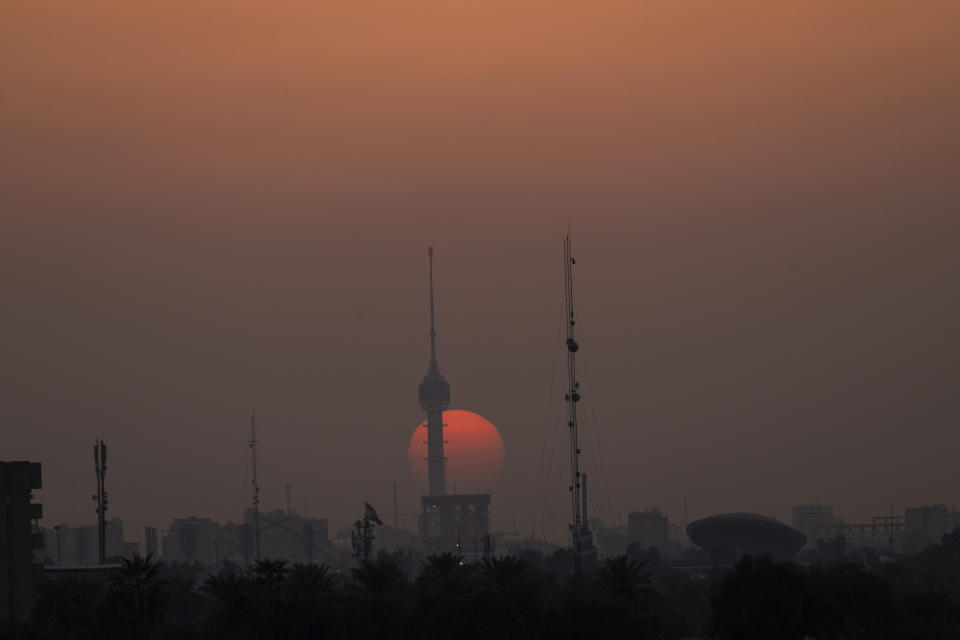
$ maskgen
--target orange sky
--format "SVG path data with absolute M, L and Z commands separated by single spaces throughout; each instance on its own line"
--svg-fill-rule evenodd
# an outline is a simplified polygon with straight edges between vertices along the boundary
M 675 516 L 683 494 L 702 509 L 755 509 L 784 516 L 790 503 L 822 499 L 863 518 L 897 505 L 951 499 L 955 417 L 958 259 L 956 255 L 960 93 L 960 4 L 935 0 L 831 2 L 357 0 L 261 3 L 169 0 L 161 3 L 7 1 L 0 9 L 0 196 L 3 297 L 10 302 L 3 347 L 7 396 L 4 458 L 34 458 L 47 464 L 44 498 L 50 520 L 92 520 L 81 478 L 91 477 L 86 445 L 103 431 L 118 452 L 113 505 L 137 527 L 187 514 L 236 519 L 245 500 L 245 417 L 254 405 L 264 419 L 264 473 L 280 496 L 288 479 L 311 499 L 311 510 L 345 522 L 362 495 L 389 501 L 392 481 L 419 492 L 405 467 L 405 442 L 420 416 L 415 390 L 424 369 L 424 247 L 437 245 L 442 320 L 441 367 L 453 386 L 454 405 L 489 417 L 504 434 L 508 457 L 494 511 L 499 526 L 534 509 L 562 532 L 564 501 L 537 494 L 555 469 L 540 470 L 549 423 L 560 235 L 573 218 L 585 344 L 603 442 L 602 516 L 657 503 Z M 337 495 L 331 477 L 358 477 L 355 495 Z M 366 460 L 380 472 L 355 474 L 347 460 Z M 891 475 L 906 457 L 910 472 Z
M 954 46 L 960 8 L 945 2 L 762 3 L 658 2 L 375 2 L 351 0 L 342 2 L 226 3 L 25 3 L 6 11 L 2 35 L 4 141 L 16 175 L 29 183 L 53 171 L 72 186 L 110 179 L 163 186 L 179 180 L 273 178 L 293 188 L 356 189 L 370 179 L 393 181 L 469 180 L 482 170 L 500 184 L 522 171 L 526 180 L 614 181 L 628 167 L 631 180 L 686 181 L 688 170 L 742 180 L 761 172 L 807 174 L 826 161 L 843 173 L 904 171 L 917 160 L 935 165 L 959 94 Z

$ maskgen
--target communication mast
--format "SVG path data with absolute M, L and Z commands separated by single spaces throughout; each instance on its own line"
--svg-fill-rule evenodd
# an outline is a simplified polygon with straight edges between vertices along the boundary
M 260 498 L 260 492 L 257 477 L 256 448 L 257 442 L 255 432 L 255 413 L 251 413 L 251 439 L 248 443 L 251 450 L 252 460 L 252 487 L 253 519 L 255 546 L 255 557 L 258 561 L 261 557 L 260 520 L 260 512 L 259 508 Z
M 94 452 L 95 470 L 97 481 L 97 493 L 93 498 L 97 504 L 96 511 L 98 519 L 98 561 L 102 566 L 106 561 L 106 513 L 108 506 L 107 493 L 105 489 L 105 475 L 107 467 L 107 446 L 103 441 L 98 439 L 95 443 Z
M 576 263 L 571 253 L 571 241 L 568 233 L 564 241 L 564 251 L 565 317 L 567 324 L 566 340 L 567 356 L 568 386 L 565 398 L 568 405 L 568 422 L 570 441 L 570 487 L 572 517 L 570 527 L 575 574 L 580 575 L 582 567 L 582 533 L 581 474 L 579 466 L 579 459 L 581 452 L 578 441 L 578 403 L 581 397 L 579 391 L 580 386 L 576 373 L 575 353 L 580 349 L 575 339 L 575 315 L 573 293 L 573 279 L 572 266 Z

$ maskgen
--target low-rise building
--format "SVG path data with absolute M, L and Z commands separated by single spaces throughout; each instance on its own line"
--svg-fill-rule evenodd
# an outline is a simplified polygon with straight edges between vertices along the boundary
M 630 543 L 637 543 L 644 547 L 656 547 L 661 550 L 665 549 L 669 541 L 669 526 L 666 514 L 656 507 L 651 507 L 641 511 L 633 512 L 628 515 L 627 536 Z
M 842 520 L 834 516 L 834 509 L 832 505 L 813 504 L 809 505 L 799 505 L 792 508 L 791 513 L 791 525 L 806 535 L 808 547 L 816 547 L 819 540 L 825 536 L 830 538 L 836 535 L 837 528 L 842 524 Z
M 923 550 L 928 546 L 939 542 L 943 535 L 951 532 L 954 527 L 954 519 L 944 504 L 935 504 L 924 506 L 906 508 L 904 516 L 904 547 L 906 551 L 915 553 Z
M 96 524 L 72 525 L 62 523 L 43 531 L 47 563 L 64 567 L 72 567 L 98 564 L 98 528 Z M 109 562 L 116 562 L 124 558 L 129 559 L 139 552 L 139 543 L 124 541 L 124 528 L 122 519 L 117 516 L 108 521 L 105 531 L 106 556 Z

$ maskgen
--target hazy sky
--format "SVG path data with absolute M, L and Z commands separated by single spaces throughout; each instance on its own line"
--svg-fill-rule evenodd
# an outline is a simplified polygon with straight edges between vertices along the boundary
M 422 488 L 407 467 L 406 442 L 421 419 L 416 389 L 427 368 L 426 246 L 437 246 L 440 366 L 452 386 L 454 407 L 477 411 L 499 426 L 506 445 L 506 466 L 494 491 L 494 527 L 561 533 L 567 520 L 562 327 L 562 235 L 572 220 L 584 392 L 584 449 L 592 486 L 591 511 L 614 523 L 618 513 L 657 504 L 678 521 L 687 494 L 692 518 L 735 509 L 788 518 L 790 505 L 822 499 L 850 521 L 929 502 L 959 503 L 955 456 L 960 440 L 960 251 L 960 53 L 960 4 L 944 1 L 434 0 L 76 2 L 4 0 L 0 6 L 0 248 L 2 459 L 32 459 L 44 464 L 45 524 L 93 521 L 93 439 L 109 442 L 111 511 L 132 529 L 190 515 L 238 520 L 249 501 L 248 415 L 257 408 L 264 506 L 281 508 L 289 481 L 295 506 L 344 527 L 365 499 L 388 514 L 397 481 L 404 513 L 415 513 Z

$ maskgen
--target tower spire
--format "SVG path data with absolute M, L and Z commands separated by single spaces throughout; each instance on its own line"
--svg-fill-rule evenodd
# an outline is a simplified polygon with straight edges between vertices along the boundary
M 428 376 L 432 376 L 439 377 L 440 375 L 436 354 L 435 306 L 434 299 L 433 270 L 433 261 L 434 251 L 433 247 L 428 247 L 429 269 L 430 303 L 430 362 L 428 372 Z

